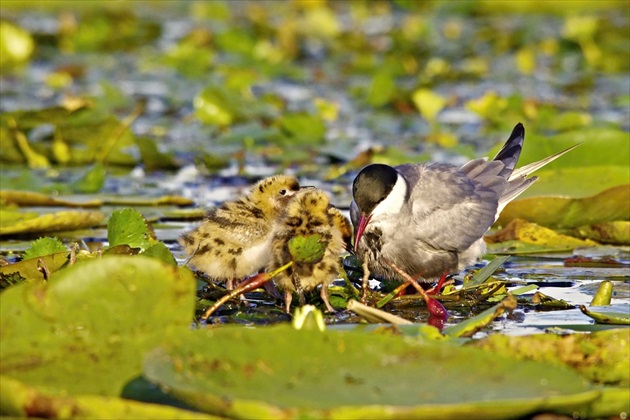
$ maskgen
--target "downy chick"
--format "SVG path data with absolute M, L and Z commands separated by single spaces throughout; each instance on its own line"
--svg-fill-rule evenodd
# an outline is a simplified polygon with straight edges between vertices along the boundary
M 303 292 L 312 290 L 321 284 L 321 297 L 325 304 L 328 311 L 334 312 L 328 298 L 328 286 L 339 274 L 341 269 L 340 254 L 350 242 L 352 231 L 349 221 L 335 208 L 330 206 L 328 195 L 319 189 L 301 190 L 289 204 L 283 217 L 280 221 L 273 237 L 273 259 L 269 269 L 273 270 L 291 261 L 292 257 L 289 250 L 289 241 L 296 236 L 310 236 L 316 234 L 320 236 L 320 240 L 326 242 L 326 248 L 321 260 L 313 263 L 294 261 L 293 265 L 281 273 L 274 279 L 276 284 L 285 294 L 285 309 L 289 312 L 292 299 L 292 293 L 297 292 L 303 305 Z
M 182 235 L 179 241 L 188 255 L 192 255 L 189 262 L 191 266 L 218 281 L 225 281 L 227 289 L 233 289 L 235 282 L 266 267 L 271 260 L 272 230 L 275 222 L 299 188 L 299 182 L 292 176 L 278 175 L 261 180 L 253 186 L 249 194 L 234 201 L 226 202 L 209 212 L 203 222 L 195 229 Z

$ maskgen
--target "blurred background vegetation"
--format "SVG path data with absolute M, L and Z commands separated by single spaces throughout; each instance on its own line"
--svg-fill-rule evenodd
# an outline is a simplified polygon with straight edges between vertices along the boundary
M 577 154 L 573 165 L 614 166 L 618 176 L 606 186 L 618 184 L 627 173 L 627 133 L 629 129 L 630 5 L 626 0 L 546 1 L 421 1 L 403 0 L 381 1 L 120 1 L 98 2 L 4 0 L 0 6 L 1 97 L 0 112 L 0 160 L 3 171 L 24 167 L 45 169 L 92 165 L 96 186 L 85 184 L 75 191 L 100 191 L 105 167 L 139 167 L 148 172 L 175 169 L 191 164 L 212 175 L 221 170 L 251 175 L 290 168 L 323 179 L 338 179 L 347 184 L 353 171 L 372 160 L 390 163 L 436 159 L 459 162 L 484 153 L 507 136 L 517 121 L 525 123 L 530 147 L 545 153 L 581 141 L 599 143 Z M 17 179 L 3 172 L 3 187 L 20 186 Z M 556 143 L 545 140 L 564 134 Z M 585 192 L 592 193 L 602 189 L 600 185 Z

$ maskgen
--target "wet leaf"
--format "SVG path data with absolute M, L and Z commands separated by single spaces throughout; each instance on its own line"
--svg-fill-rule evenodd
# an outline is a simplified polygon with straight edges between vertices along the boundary
M 23 259 L 26 260 L 33 258 L 44 256 L 61 252 L 67 252 L 67 249 L 59 239 L 55 238 L 47 237 L 43 237 L 45 238 L 40 238 L 33 242 L 30 248 L 25 251 Z
M 504 226 L 514 219 L 524 219 L 546 227 L 571 228 L 614 221 L 627 220 L 630 213 L 630 184 L 616 186 L 606 190 L 594 196 L 582 198 L 552 197 L 530 197 L 513 201 L 507 205 L 500 215 L 497 223 Z
M 53 254 L 42 256 L 38 258 L 29 259 L 0 267 L 0 278 L 5 278 L 16 274 L 28 281 L 43 281 L 44 279 L 42 272 L 38 268 L 39 260 L 41 259 L 51 273 L 66 267 L 69 261 L 70 252 L 66 251 Z
M 49 282 L 21 284 L 7 289 L 0 294 L 0 321 L 3 350 L 0 356 L 1 373 L 30 385 L 39 387 L 52 395 L 71 395 L 94 394 L 114 396 L 119 395 L 126 382 L 140 374 L 140 363 L 144 353 L 166 338 L 172 329 L 188 329 L 193 314 L 195 280 L 190 272 L 166 265 L 154 259 L 142 257 L 111 256 L 87 261 L 54 274 Z
M 105 217 L 103 213 L 94 211 L 62 211 L 43 215 L 6 226 L 0 226 L 0 235 L 10 235 L 26 233 L 44 233 L 68 230 L 74 230 L 97 226 L 103 221 Z
M 0 414 L 7 416 L 49 418 L 96 419 L 100 418 L 123 419 L 211 419 L 216 418 L 209 415 L 162 405 L 143 403 L 126 399 L 92 395 L 70 396 L 57 396 L 45 393 L 34 387 L 29 386 L 14 379 L 4 376 L 0 376 Z
M 493 259 L 484 267 L 476 272 L 472 279 L 465 281 L 465 287 L 476 286 L 481 284 L 485 282 L 490 279 L 493 273 L 499 268 L 511 257 L 508 256 L 504 256 L 500 257 L 497 257 Z
M 546 364 L 526 361 L 515 362 L 503 357 L 469 348 L 413 342 L 398 336 L 331 331 L 297 331 L 288 325 L 268 328 L 250 329 L 227 327 L 212 330 L 183 332 L 178 340 L 165 344 L 150 353 L 145 360 L 145 376 L 152 381 L 169 388 L 176 397 L 204 411 L 230 417 L 285 418 L 458 418 L 463 415 L 476 418 L 521 416 L 541 410 L 550 410 L 571 412 L 597 398 L 600 392 L 591 389 L 586 381 L 573 372 Z M 435 381 L 418 380 L 418 376 L 438 379 L 450 392 L 435 392 Z M 239 351 L 234 351 L 231 343 L 238 343 Z M 497 381 L 501 384 L 501 393 L 496 392 Z M 409 384 L 413 384 L 414 392 L 409 394 Z M 282 357 L 278 357 L 278 349 L 283 349 Z
M 593 240 L 597 242 L 602 243 L 621 245 L 626 245 L 630 244 L 630 221 L 624 221 L 616 221 L 593 224 L 594 225 L 577 227 L 567 232 L 571 235 L 580 238 Z
M 531 299 L 531 304 L 538 309 L 571 309 L 575 308 L 575 306 L 561 299 L 557 299 L 547 295 L 537 290 L 534 294 Z
M 491 244 L 500 243 L 507 241 L 520 241 L 529 244 L 546 247 L 546 249 L 565 250 L 571 250 L 578 247 L 596 246 L 596 243 L 588 240 L 583 240 L 564 235 L 559 234 L 550 229 L 539 225 L 535 223 L 531 223 L 525 220 L 516 218 L 512 220 L 502 229 L 494 234 L 485 236 L 484 238 L 486 242 Z
M 289 240 L 287 245 L 293 261 L 303 263 L 314 264 L 321 261 L 328 245 L 328 241 L 323 241 L 321 236 L 318 234 L 314 234 L 308 236 L 296 235 Z
M 473 317 L 454 325 L 448 327 L 443 330 L 444 335 L 452 337 L 471 337 L 475 333 L 488 325 L 498 317 L 508 311 L 510 312 L 516 309 L 517 303 L 516 299 L 510 294 L 498 304 Z
M 99 192 L 103 187 L 105 183 L 106 171 L 102 163 L 98 162 L 87 169 L 83 176 L 71 184 L 72 190 L 77 192 L 86 194 Z
M 546 334 L 523 336 L 509 336 L 498 334 L 492 335 L 469 343 L 470 346 L 486 349 L 494 354 L 515 358 L 519 360 L 528 360 L 543 361 L 557 365 L 565 365 L 575 370 L 595 383 L 628 386 L 630 382 L 630 329 L 614 329 L 605 331 L 594 332 L 590 334 L 572 334 L 561 336 L 553 334 Z
M 155 242 L 144 218 L 137 210 L 128 208 L 127 209 L 119 210 L 113 212 L 108 222 L 108 241 L 110 247 L 115 247 L 119 245 L 128 245 L 133 248 L 139 248 L 144 251 L 151 247 Z
M 630 325 L 630 305 L 626 304 L 622 304 L 618 305 L 596 306 L 591 306 L 588 308 L 584 305 L 580 305 L 580 310 L 586 315 L 594 319 L 597 323 L 619 325 Z
M 98 207 L 102 205 L 101 200 L 95 199 L 87 201 L 83 198 L 76 200 L 64 199 L 48 196 L 44 194 L 30 191 L 22 191 L 0 190 L 0 202 L 4 202 L 6 204 L 15 204 L 19 206 L 50 206 L 73 207 Z

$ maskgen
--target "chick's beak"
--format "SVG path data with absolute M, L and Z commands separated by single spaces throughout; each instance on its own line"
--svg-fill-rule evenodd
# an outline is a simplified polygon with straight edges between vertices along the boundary
M 360 217 L 359 223 L 355 231 L 354 249 L 355 253 L 357 251 L 359 242 L 372 216 L 370 215 L 366 216 L 362 215 Z

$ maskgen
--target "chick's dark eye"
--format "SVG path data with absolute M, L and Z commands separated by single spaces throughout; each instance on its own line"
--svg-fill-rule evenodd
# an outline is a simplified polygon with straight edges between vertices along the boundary
M 285 195 L 287 192 L 287 190 L 285 189 L 283 189 L 279 191 L 280 196 L 281 195 Z

